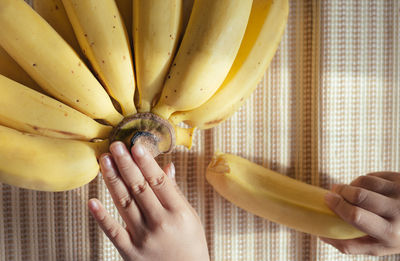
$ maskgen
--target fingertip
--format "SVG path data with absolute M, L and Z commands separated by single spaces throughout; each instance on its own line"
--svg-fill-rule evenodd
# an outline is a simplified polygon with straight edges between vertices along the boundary
M 96 212 L 100 210 L 100 205 L 98 200 L 94 198 L 93 198 L 89 200 L 88 203 L 88 207 L 91 212 Z
M 112 161 L 111 157 L 112 157 L 110 153 L 105 153 L 101 155 L 100 160 L 100 166 L 103 171 L 108 169 L 112 168 Z
M 120 141 L 114 141 L 110 146 L 110 150 L 111 154 L 116 156 L 120 156 L 126 153 L 126 147 L 124 143 Z
M 145 153 L 145 150 L 142 144 L 138 143 L 135 143 L 131 150 L 131 151 L 134 156 L 134 157 L 138 157 L 139 158 L 144 157 Z

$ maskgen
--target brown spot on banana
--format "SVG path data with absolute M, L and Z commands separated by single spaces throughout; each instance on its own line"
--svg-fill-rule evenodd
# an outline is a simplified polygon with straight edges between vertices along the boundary
M 44 136 L 48 136 L 51 137 L 55 135 L 46 135 L 46 133 L 51 133 L 60 134 L 57 136 L 59 136 L 65 139 L 81 140 L 84 141 L 89 140 L 85 136 L 70 132 L 59 130 L 52 129 L 48 128 L 44 128 L 36 126 L 37 125 L 25 124 L 28 126 L 33 129 L 36 133 L 39 133 Z

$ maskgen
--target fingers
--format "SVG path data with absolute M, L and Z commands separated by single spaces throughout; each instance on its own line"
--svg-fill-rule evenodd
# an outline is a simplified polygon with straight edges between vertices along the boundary
M 400 173 L 396 172 L 376 172 L 374 173 L 369 173 L 368 176 L 373 176 L 378 177 L 391 181 L 400 181 Z
M 333 186 L 333 191 L 342 196 L 347 202 L 386 218 L 392 218 L 398 214 L 397 204 L 394 199 L 390 198 L 369 190 L 359 187 L 352 186 L 343 184 L 339 184 Z M 387 207 L 392 206 L 394 207 Z
M 130 230 L 135 231 L 135 234 L 140 233 L 142 221 L 142 217 L 139 209 L 132 197 L 129 191 L 118 172 L 114 162 L 110 154 L 103 154 L 100 158 L 100 164 L 102 176 L 114 202 L 119 212 Z
M 368 190 L 387 196 L 391 196 L 400 194 L 400 185 L 396 183 L 378 176 L 374 175 L 367 175 L 363 176 L 360 176 L 354 180 L 349 184 L 352 186 L 361 187 Z
M 175 167 L 173 163 L 171 161 L 170 163 L 165 166 L 164 166 L 163 170 L 166 175 L 170 178 L 174 185 L 176 185 L 175 174 Z
M 90 199 L 88 203 L 88 207 L 94 218 L 104 232 L 110 240 L 115 246 L 121 254 L 124 253 L 129 253 L 132 249 L 132 244 L 130 236 L 128 232 L 114 219 L 110 215 L 105 209 L 103 205 L 96 199 Z
M 145 150 L 141 145 L 135 144 L 132 148 L 132 154 L 135 161 L 137 165 L 140 169 L 143 175 L 154 192 L 158 199 L 161 203 L 166 209 L 175 209 L 182 206 L 183 202 L 171 180 L 167 176 L 164 172 L 159 166 L 150 153 Z
M 383 246 L 375 239 L 369 236 L 365 236 L 360 238 L 344 240 L 331 239 L 327 238 L 319 238 L 324 242 L 331 245 L 336 248 L 341 252 L 345 254 L 360 255 L 371 255 L 376 256 L 381 255 L 385 255 L 386 253 Z
M 327 206 L 345 221 L 350 224 L 354 226 L 369 235 L 383 242 L 390 242 L 390 238 L 395 238 L 395 233 L 393 230 L 391 223 L 376 214 L 359 207 L 352 205 L 345 200 L 339 195 L 331 192 L 326 195 L 325 199 Z
M 163 209 L 159 201 L 152 190 L 149 187 L 147 182 L 142 173 L 132 158 L 125 145 L 121 142 L 115 142 L 110 145 L 110 150 L 117 166 L 119 172 L 128 190 L 131 194 L 143 214 L 145 219 L 150 222 L 157 221 Z

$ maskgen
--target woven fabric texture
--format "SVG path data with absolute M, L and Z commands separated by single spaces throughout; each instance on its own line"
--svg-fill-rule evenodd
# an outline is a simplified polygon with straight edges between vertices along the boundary
M 288 24 L 280 46 L 269 68 L 256 90 L 244 106 L 231 118 L 214 129 L 196 132 L 193 148 L 189 151 L 180 147 L 171 154 L 158 157 L 159 163 L 163 165 L 173 160 L 176 167 L 178 184 L 200 216 L 205 227 L 212 260 L 300 260 L 400 260 L 400 255 L 381 257 L 351 256 L 345 255 L 314 237 L 262 219 L 236 207 L 219 196 L 207 183 L 204 177 L 205 170 L 213 154 L 217 150 L 236 154 L 296 179 L 325 188 L 336 182 L 348 183 L 358 176 L 369 172 L 388 170 L 400 172 L 400 4 L 397 0 L 371 0 L 367 1 L 351 0 L 291 0 Z M 97 196 L 114 216 L 118 216 L 101 177 L 97 177 L 92 183 L 76 190 L 60 193 L 35 192 L 0 184 L 0 260 L 72 260 L 120 260 L 118 253 L 88 213 L 87 200 Z

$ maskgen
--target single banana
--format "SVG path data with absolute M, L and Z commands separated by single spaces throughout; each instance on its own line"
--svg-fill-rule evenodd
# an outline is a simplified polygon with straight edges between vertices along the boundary
M 60 139 L 46 137 L 23 133 L 0 125 L 0 182 L 23 188 L 45 191 L 63 191 L 73 189 L 84 185 L 91 181 L 99 173 L 99 168 L 97 158 L 101 153 L 106 151 L 108 144 L 107 140 L 97 143 Z
M 81 47 L 84 53 L 94 68 L 107 91 L 121 106 L 122 112 L 125 116 L 136 113 L 134 102 L 135 81 L 133 65 L 129 39 L 121 16 L 115 1 L 107 0 L 99 0 L 95 1 L 87 0 L 63 0 L 63 3 Z
M 139 112 L 149 112 L 152 106 L 154 100 L 161 92 L 166 75 L 169 69 L 177 47 L 180 31 L 182 16 L 182 0 L 134 0 L 133 5 L 134 14 L 133 31 L 135 62 L 137 77 L 137 82 L 139 93 Z
M 329 192 L 324 189 L 304 183 L 272 171 L 249 161 L 243 158 L 229 154 L 217 153 L 208 167 L 206 173 L 206 179 L 219 194 L 234 204 L 256 215 L 287 226 L 306 233 L 329 238 L 346 239 L 360 237 L 365 234 L 344 221 L 340 218 L 325 205 L 324 200 L 324 195 Z
M 100 124 L 84 114 L 56 100 L 22 85 L 4 76 L 0 75 L 0 124 L 22 131 L 51 137 L 71 139 L 85 140 L 89 141 L 95 138 L 104 138 L 108 137 L 112 129 L 111 127 Z
M 253 0 L 200 0 L 195 1 L 186 31 L 165 83 L 160 99 L 152 112 L 164 118 L 168 119 L 174 111 L 190 110 L 198 107 L 209 99 L 217 90 L 222 83 L 229 71 L 236 56 L 246 28 Z
M 122 117 L 114 107 L 107 93 L 75 52 L 49 24 L 26 3 L 22 0 L 0 0 L 0 44 L 15 61 L 49 94 L 63 102 L 95 119 L 102 119 L 114 125 L 118 124 L 121 121 Z
M 67 14 L 63 5 L 62 0 L 33 0 L 33 6 L 34 10 L 44 18 L 69 44 L 80 56 L 82 58 L 84 57 L 82 53 L 78 42 L 75 36 L 72 26 L 69 21 Z
M 37 91 L 44 93 L 43 89 L 41 89 L 33 79 L 14 61 L 12 57 L 8 55 L 8 54 L 0 45 L 0 74 L 5 76 L 11 79 L 27 86 Z
M 254 0 L 247 28 L 238 53 L 234 62 L 224 82 L 215 94 L 206 102 L 199 107 L 189 111 L 176 112 L 171 116 L 170 120 L 176 124 L 180 122 L 184 121 L 191 126 L 195 126 L 201 129 L 206 129 L 214 127 L 228 118 L 236 111 L 240 108 L 257 86 L 257 84 L 263 76 L 273 57 L 277 49 L 287 21 L 289 9 L 288 0 Z
M 132 43 L 132 28 L 133 20 L 132 16 L 133 10 L 133 5 L 132 1 L 134 0 L 116 0 L 116 3 L 118 7 L 120 13 L 123 19 L 126 29 L 128 35 L 130 40 L 130 43 Z

